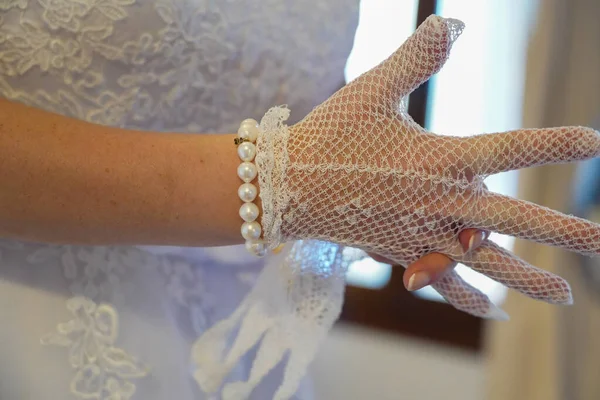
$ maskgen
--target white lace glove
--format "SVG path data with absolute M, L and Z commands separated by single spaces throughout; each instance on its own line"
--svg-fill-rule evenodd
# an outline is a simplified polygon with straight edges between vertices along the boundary
M 600 226 L 529 203 L 489 192 L 482 182 L 490 174 L 537 165 L 586 159 L 600 154 L 600 133 L 588 128 L 578 127 L 525 130 L 463 138 L 440 136 L 426 131 L 412 120 L 403 107 L 403 99 L 443 66 L 453 42 L 464 28 L 461 22 L 432 16 L 388 59 L 343 88 L 291 128 L 283 125 L 290 111 L 284 108 L 272 108 L 262 120 L 256 160 L 264 212 L 262 222 L 265 237 L 274 247 L 281 242 L 299 240 L 280 266 L 267 268 L 261 278 L 262 289 L 253 293 L 242 306 L 243 310 L 225 322 L 231 327 L 242 321 L 234 349 L 226 355 L 206 352 L 211 342 L 199 342 L 197 364 L 206 366 L 225 359 L 234 360 L 265 335 L 249 381 L 228 386 L 230 398 L 243 398 L 266 372 L 281 359 L 286 349 L 291 351 L 284 380 L 275 398 L 287 398 L 292 395 L 319 342 L 338 316 L 342 301 L 343 281 L 348 252 L 329 243 L 357 248 L 378 254 L 405 266 L 431 252 L 442 253 L 530 297 L 554 303 L 567 304 L 572 302 L 569 286 L 562 278 L 534 267 L 487 240 L 473 253 L 465 254 L 456 237 L 462 228 L 475 228 L 503 233 L 588 254 L 600 254 Z M 433 286 L 456 308 L 481 317 L 503 318 L 504 314 L 494 306 L 484 294 L 467 284 L 455 273 L 450 273 Z

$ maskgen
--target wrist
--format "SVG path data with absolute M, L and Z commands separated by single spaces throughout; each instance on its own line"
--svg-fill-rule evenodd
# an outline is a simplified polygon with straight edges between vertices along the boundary
M 161 149 L 166 163 L 166 170 L 169 177 L 167 181 L 171 184 L 171 200 L 169 204 L 170 235 L 174 244 L 193 246 L 216 246 L 237 245 L 245 243 L 240 233 L 240 225 L 239 209 L 241 205 L 237 192 L 240 183 L 236 173 L 239 162 L 233 143 L 236 134 L 208 134 L 204 135 L 171 134 L 165 136 L 164 144 Z M 167 136 L 172 140 L 167 141 Z

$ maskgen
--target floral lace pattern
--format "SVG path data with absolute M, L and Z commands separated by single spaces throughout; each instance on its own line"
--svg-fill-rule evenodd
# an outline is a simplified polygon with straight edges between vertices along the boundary
M 168 294 L 173 300 L 176 306 L 184 310 L 189 316 L 190 323 L 195 336 L 203 332 L 210 326 L 208 314 L 217 306 L 217 300 L 214 295 L 207 288 L 203 278 L 203 270 L 180 260 L 174 260 L 163 258 L 161 264 L 161 268 L 166 278 L 166 290 Z
M 95 299 L 108 299 L 113 303 L 120 303 L 124 293 L 120 286 L 120 278 L 125 275 L 127 267 L 132 268 L 137 265 L 152 266 L 151 257 L 140 258 L 144 254 L 135 248 L 130 250 L 106 247 L 46 246 L 40 246 L 26 258 L 31 265 L 41 265 L 53 258 L 59 258 L 65 278 L 69 283 L 69 289 L 73 296 L 67 300 L 66 307 L 72 315 L 72 319 L 57 326 L 56 331 L 47 334 L 40 340 L 43 345 L 53 345 L 67 348 L 69 364 L 76 371 L 70 383 L 70 392 L 79 399 L 118 400 L 130 400 L 136 389 L 133 379 L 142 378 L 148 375 L 149 369 L 122 348 L 116 347 L 119 329 L 118 313 L 112 304 L 104 303 L 96 303 Z
M 220 2 L 184 0 L 159 0 L 137 3 L 133 0 L 0 0 L 0 71 L 0 95 L 54 112 L 102 124 L 145 129 L 196 132 L 232 132 L 243 116 L 259 117 L 273 104 L 285 102 L 293 105 L 300 117 L 343 84 L 343 71 L 357 17 L 357 0 L 283 3 L 277 0 L 270 0 L 254 6 L 235 0 Z M 340 46 L 340 40 L 325 39 L 347 37 Z M 342 6 L 346 11 L 342 17 L 338 12 Z
M 136 381 L 149 375 L 150 368 L 140 362 L 123 348 L 116 347 L 119 330 L 118 305 L 126 303 L 125 294 L 131 291 L 132 276 L 137 273 L 146 273 L 156 270 L 164 282 L 164 293 L 171 301 L 173 312 L 178 313 L 181 332 L 192 341 L 212 325 L 218 304 L 218 299 L 205 280 L 205 268 L 232 268 L 236 259 L 220 259 L 221 250 L 210 250 L 201 255 L 195 255 L 194 264 L 189 261 L 189 254 L 154 253 L 133 247 L 108 247 L 36 245 L 26 258 L 28 265 L 41 267 L 58 259 L 72 297 L 67 300 L 66 306 L 73 319 L 57 325 L 56 330 L 45 335 L 41 340 L 42 344 L 67 348 L 69 364 L 75 371 L 70 386 L 71 393 L 79 399 L 118 400 L 130 399 L 136 391 Z M 256 272 L 244 270 L 236 274 L 243 285 L 250 285 L 256 278 Z M 0 241 L 0 250 L 17 251 L 25 248 L 20 241 Z
M 358 0 L 296 1 L 267 0 L 256 3 L 239 0 L 0 0 L 0 96 L 56 113 L 101 124 L 146 130 L 189 132 L 234 132 L 241 119 L 248 117 L 258 118 L 272 105 L 286 102 L 294 111 L 291 121 L 306 114 L 344 83 L 343 70 L 351 46 L 358 15 Z M 169 298 L 175 310 L 187 313 L 190 333 L 195 338 L 215 322 L 219 299 L 208 290 L 201 268 L 132 248 L 61 246 L 20 246 L 20 242 L 2 242 L 0 246 L 0 256 L 4 250 L 27 252 L 27 265 L 42 266 L 58 258 L 70 293 L 67 308 L 73 317 L 42 338 L 43 344 L 67 348 L 70 366 L 76 371 L 69 390 L 80 399 L 117 400 L 133 399 L 137 384 L 149 375 L 149 369 L 118 345 L 119 317 L 117 312 L 130 287 L 134 270 L 159 271 L 164 279 L 164 293 L 158 294 Z M 239 279 L 249 286 L 256 278 L 253 274 L 240 271 Z
M 71 382 L 70 388 L 72 393 L 80 399 L 128 400 L 133 396 L 136 387 L 130 380 L 148 375 L 148 369 L 124 350 L 115 346 L 118 333 L 118 315 L 114 308 L 107 304 L 97 304 L 88 298 L 77 296 L 67 300 L 67 308 L 73 314 L 73 318 L 67 322 L 59 324 L 56 331 L 45 335 L 42 339 L 42 344 L 59 346 L 68 348 L 68 355 L 70 366 L 77 371 Z

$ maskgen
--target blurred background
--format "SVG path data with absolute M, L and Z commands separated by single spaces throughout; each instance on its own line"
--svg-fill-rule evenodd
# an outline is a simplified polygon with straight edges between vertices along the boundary
M 585 400 L 600 399 L 600 261 L 493 234 L 492 239 L 533 264 L 565 277 L 572 285 L 576 305 L 569 307 L 552 306 L 530 300 L 464 267 L 457 267 L 464 278 L 485 292 L 511 315 L 510 322 L 488 323 L 452 309 L 434 291 L 406 292 L 402 284 L 402 269 L 368 260 L 353 265 L 348 274 L 349 285 L 342 317 L 313 365 L 317 399 L 437 399 Z M 600 2 L 596 0 L 362 0 L 359 27 L 345 73 L 348 82 L 380 62 L 398 47 L 428 15 L 433 13 L 462 20 L 467 25 L 443 71 L 409 97 L 409 111 L 415 120 L 438 134 L 467 135 L 529 127 L 576 125 L 600 127 Z M 490 189 L 600 222 L 600 161 L 595 160 L 577 165 L 550 166 L 497 175 L 486 181 Z

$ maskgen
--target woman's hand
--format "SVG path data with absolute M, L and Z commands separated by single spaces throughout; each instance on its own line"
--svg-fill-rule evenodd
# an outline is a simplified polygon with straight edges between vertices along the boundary
M 404 284 L 407 290 L 414 291 L 435 283 L 445 276 L 448 272 L 453 270 L 457 263 L 446 255 L 438 253 L 432 253 L 424 256 L 408 266 L 405 271 L 403 277 Z M 459 233 L 458 239 L 465 254 L 478 248 L 487 237 L 487 232 L 476 229 L 465 229 Z M 382 263 L 393 264 L 395 263 L 391 260 L 373 253 L 368 253 L 374 260 Z
M 414 122 L 403 105 L 407 96 L 442 67 L 463 26 L 461 22 L 432 16 L 388 59 L 350 83 L 316 108 L 300 122 L 288 128 L 282 124 L 287 116 L 281 108 L 272 109 L 262 118 L 257 160 L 264 213 L 262 222 L 266 239 L 270 242 L 301 239 L 317 239 L 359 248 L 411 269 L 405 277 L 407 287 L 417 287 L 428 280 L 414 272 L 427 270 L 432 273 L 435 289 L 457 308 L 479 316 L 498 317 L 498 312 L 485 295 L 462 280 L 448 265 L 448 259 L 462 263 L 530 297 L 552 303 L 568 304 L 572 302 L 569 285 L 560 277 L 536 268 L 485 239 L 476 250 L 464 252 L 464 241 L 457 240 L 458 233 L 470 228 L 515 236 L 587 254 L 600 254 L 600 225 L 488 191 L 483 180 L 491 174 L 538 165 L 583 160 L 600 155 L 600 134 L 591 128 L 569 127 L 514 131 L 465 137 L 442 136 L 427 131 Z

